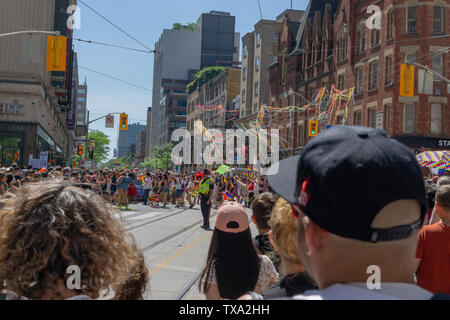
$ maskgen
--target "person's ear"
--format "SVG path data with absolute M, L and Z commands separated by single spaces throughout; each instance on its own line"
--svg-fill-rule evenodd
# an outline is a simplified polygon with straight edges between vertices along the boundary
M 304 245 L 305 253 L 306 255 L 310 256 L 319 249 L 322 245 L 324 237 L 324 232 L 307 216 L 301 217 L 303 223 L 302 223 L 304 230 L 303 230 L 305 237 L 304 236 L 305 241 Z

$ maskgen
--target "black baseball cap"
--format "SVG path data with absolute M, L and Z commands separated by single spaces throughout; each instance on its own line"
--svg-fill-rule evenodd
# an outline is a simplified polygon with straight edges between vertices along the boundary
M 427 208 L 427 204 L 423 174 L 413 154 L 406 146 L 395 140 L 388 137 L 384 131 L 372 128 L 351 126 L 335 126 L 321 133 L 306 145 L 301 155 L 292 157 L 279 162 L 278 174 L 268 176 L 268 181 L 273 191 L 291 203 L 297 204 L 308 217 L 322 229 L 342 237 L 372 242 L 397 240 L 408 237 L 422 226 Z M 381 209 L 390 203 L 402 199 L 415 199 L 421 204 L 421 218 L 410 225 L 399 226 L 387 229 L 376 229 L 371 227 L 372 222 Z

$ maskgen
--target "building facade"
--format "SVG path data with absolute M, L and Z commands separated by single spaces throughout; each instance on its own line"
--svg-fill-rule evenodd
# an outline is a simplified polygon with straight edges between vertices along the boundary
M 240 100 L 241 100 L 240 118 L 237 122 L 245 125 L 249 122 L 255 119 L 255 115 L 259 110 L 259 106 L 264 105 L 270 105 L 270 94 L 269 67 L 276 61 L 278 61 L 279 51 L 279 43 L 285 17 L 294 24 L 298 24 L 303 15 L 304 11 L 298 10 L 286 10 L 274 20 L 260 20 L 254 27 L 254 31 L 245 35 L 242 39 L 243 52 L 242 53 L 242 67 Z
M 136 149 L 136 143 L 138 134 L 142 131 L 146 131 L 146 126 L 139 123 L 135 124 L 128 124 L 128 130 L 119 130 L 118 140 L 117 145 L 117 157 L 120 158 L 126 156 L 130 153 L 130 148 L 134 143 Z
M 191 31 L 184 29 L 180 30 L 164 30 L 159 40 L 155 45 L 155 51 L 153 77 L 152 111 L 151 122 L 149 128 L 150 135 L 149 154 L 151 154 L 154 148 L 170 142 L 170 137 L 169 132 L 170 124 L 167 107 L 170 98 L 166 92 L 172 81 L 177 83 L 181 82 L 185 86 L 193 77 L 194 71 L 200 70 L 202 35 L 201 31 Z M 166 88 L 162 87 L 165 83 Z
M 434 74 L 426 86 L 430 89 L 425 95 L 423 87 L 423 67 L 415 66 L 414 97 L 400 96 L 400 66 L 408 61 L 425 66 L 448 79 L 450 78 L 450 35 L 450 1 L 411 1 L 405 0 L 397 1 L 387 0 L 358 2 L 341 1 L 333 31 L 336 36 L 334 62 L 336 66 L 334 81 L 337 87 L 355 87 L 355 103 L 349 110 L 349 115 L 345 124 L 366 126 L 383 129 L 391 136 L 415 150 L 450 149 L 446 141 L 450 141 L 450 112 L 448 108 L 450 92 L 446 82 Z M 381 10 L 381 29 L 368 29 L 366 23 L 371 16 L 366 12 L 370 4 L 379 6 Z
M 71 32 L 65 25 L 68 16 L 65 11 L 69 5 L 77 2 L 68 0 L 58 1 L 51 0 L 47 1 L 41 0 L 34 1 L 18 0 L 16 1 L 1 1 L 0 6 L 0 34 L 26 30 L 59 30 L 63 36 L 69 36 L 66 62 L 66 72 L 47 72 L 46 67 L 46 50 L 47 36 L 41 34 L 8 36 L 0 38 L 0 160 L 3 166 L 17 163 L 22 166 L 28 165 L 29 158 L 39 158 L 41 152 L 49 152 L 49 165 L 66 165 L 71 163 L 69 150 L 73 149 L 73 133 L 68 132 L 75 129 L 67 113 L 71 111 L 73 59 L 73 52 L 71 42 Z
M 211 11 L 208 13 L 203 13 L 197 21 L 197 29 L 202 33 L 201 48 L 201 69 L 211 66 L 231 66 L 237 62 L 236 59 L 239 53 L 240 35 L 235 33 L 235 16 L 232 16 L 229 12 Z
M 137 134 L 136 141 L 136 158 L 138 163 L 144 161 L 145 157 L 146 138 L 146 134 L 147 132 L 145 129 Z

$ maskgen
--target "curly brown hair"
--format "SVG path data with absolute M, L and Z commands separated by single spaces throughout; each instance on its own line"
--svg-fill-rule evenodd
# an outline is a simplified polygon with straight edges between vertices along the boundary
M 6 289 L 31 299 L 42 299 L 45 295 L 60 300 L 56 289 L 59 284 L 70 276 L 66 271 L 69 266 L 76 265 L 81 269 L 81 289 L 73 291 L 77 294 L 89 296 L 94 299 L 109 293 L 111 289 L 115 291 L 128 279 L 133 267 L 139 264 L 138 258 L 140 253 L 137 248 L 133 237 L 126 233 L 114 216 L 115 209 L 104 202 L 102 198 L 89 190 L 85 190 L 62 181 L 47 181 L 43 183 L 31 183 L 20 189 L 14 196 L 2 199 L 0 205 L 0 289 Z

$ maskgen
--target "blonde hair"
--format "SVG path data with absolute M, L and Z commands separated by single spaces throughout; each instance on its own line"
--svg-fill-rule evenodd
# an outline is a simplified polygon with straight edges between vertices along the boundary
M 290 263 L 301 263 L 298 253 L 297 236 L 296 238 L 297 230 L 297 219 L 293 216 L 290 204 L 284 199 L 280 198 L 275 204 L 273 208 L 271 217 L 269 221 L 269 225 L 271 228 L 273 240 L 276 244 L 278 254 L 286 261 Z

